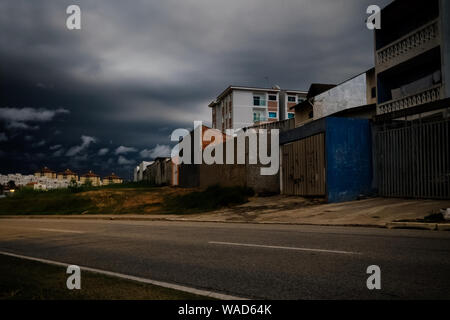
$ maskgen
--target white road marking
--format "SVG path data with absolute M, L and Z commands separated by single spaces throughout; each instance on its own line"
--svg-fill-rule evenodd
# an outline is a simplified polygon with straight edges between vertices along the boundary
M 123 279 L 134 281 L 141 283 L 149 284 L 162 287 L 180 291 L 221 300 L 247 300 L 249 299 L 219 293 L 211 291 L 203 290 L 185 286 L 154 280 L 134 276 L 108 271 L 102 270 L 94 268 L 79 266 L 82 271 L 88 271 L 94 273 L 100 274 Z M 0 250 L 0 254 L 17 258 L 40 262 L 43 263 L 60 266 L 67 267 L 72 264 L 45 259 L 38 258 L 22 255 L 1 251 Z
M 72 233 L 81 234 L 86 233 L 82 231 L 70 230 L 55 229 L 39 228 L 36 230 L 43 231 L 51 232 L 64 233 Z
M 346 254 L 361 254 L 357 252 L 353 252 L 334 250 L 319 249 L 307 248 L 292 247 L 276 246 L 266 245 L 248 244 L 238 243 L 222 242 L 210 241 L 209 244 L 225 245 L 232 246 L 254 247 L 261 248 L 277 249 L 290 250 L 301 251 L 318 252 L 325 253 Z

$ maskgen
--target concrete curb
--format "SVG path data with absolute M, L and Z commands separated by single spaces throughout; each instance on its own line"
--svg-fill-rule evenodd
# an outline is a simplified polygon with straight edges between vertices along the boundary
M 438 230 L 438 224 L 434 223 L 430 223 L 412 222 L 391 222 L 386 224 L 387 229 L 416 229 L 427 230 L 431 230 L 433 231 Z
M 371 224 L 338 224 L 316 223 L 309 223 L 278 221 L 237 221 L 215 220 L 200 220 L 184 218 L 170 218 L 142 216 L 133 216 L 119 215 L 115 216 L 107 215 L 88 215 L 82 216 L 78 215 L 74 216 L 48 215 L 0 215 L 0 219 L 56 219 L 90 220 L 125 221 L 152 221 L 175 222 L 187 222 L 210 223 L 227 223 L 244 224 L 267 225 L 287 225 L 310 226 L 344 227 L 382 228 L 393 229 L 413 229 L 437 231 L 450 231 L 450 223 L 446 224 L 438 223 L 406 222 L 389 222 L 383 225 Z
M 437 226 L 437 230 L 440 231 L 450 231 L 450 224 L 438 224 Z
M 288 222 L 280 221 L 242 221 L 212 220 L 203 220 L 180 218 L 143 217 L 129 216 L 103 216 L 99 215 L 91 216 L 88 215 L 84 216 L 73 216 L 35 215 L 1 216 L 0 214 L 0 219 L 53 219 L 57 220 L 61 219 L 84 220 L 97 220 L 120 221 L 152 221 L 175 222 L 187 222 L 210 223 L 244 224 L 267 225 L 287 225 L 310 226 L 348 227 L 380 228 L 386 228 L 386 225 L 366 224 L 337 224 L 315 223 Z

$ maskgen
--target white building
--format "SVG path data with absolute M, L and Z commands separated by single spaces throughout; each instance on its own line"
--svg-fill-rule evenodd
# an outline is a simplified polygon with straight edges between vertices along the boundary
M 301 101 L 306 97 L 306 92 L 294 90 L 282 90 L 277 86 L 270 88 L 262 88 L 235 86 L 229 86 L 212 102 L 209 105 L 212 111 L 212 128 L 224 131 L 227 129 L 239 129 L 256 125 L 284 120 L 294 117 L 295 113 L 289 111 L 289 107 L 295 105 Z
M 28 185 L 33 185 L 33 189 L 44 190 L 50 190 L 54 189 L 67 188 L 70 182 L 66 180 L 61 180 L 44 177 L 37 177 L 33 175 L 12 174 L 2 175 L 0 173 L 0 185 L 6 185 L 10 181 L 14 181 L 15 185 L 19 187 L 24 187 Z

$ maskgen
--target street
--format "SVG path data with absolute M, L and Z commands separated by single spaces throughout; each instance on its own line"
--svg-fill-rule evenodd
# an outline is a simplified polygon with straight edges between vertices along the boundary
M 0 219 L 0 251 L 94 268 L 251 299 L 450 299 L 450 233 L 415 230 L 392 230 L 375 228 L 304 226 L 294 225 L 274 225 L 147 221 L 122 221 L 67 219 Z M 368 290 L 366 284 L 369 275 L 366 271 L 372 264 L 381 268 L 381 290 Z

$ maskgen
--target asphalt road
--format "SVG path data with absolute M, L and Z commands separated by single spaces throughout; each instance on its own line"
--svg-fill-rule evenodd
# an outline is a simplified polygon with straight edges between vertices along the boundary
M 108 221 L 104 220 L 0 219 L 0 250 L 13 253 L 100 269 L 247 298 L 272 299 L 450 299 L 450 233 L 414 230 L 396 230 L 341 227 L 234 224 L 175 222 Z M 369 265 L 378 265 L 381 269 L 381 290 L 367 290 L 366 281 L 369 276 L 366 272 Z

